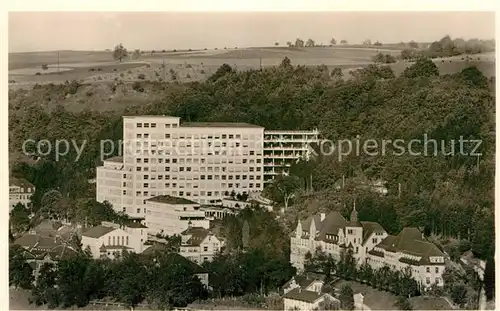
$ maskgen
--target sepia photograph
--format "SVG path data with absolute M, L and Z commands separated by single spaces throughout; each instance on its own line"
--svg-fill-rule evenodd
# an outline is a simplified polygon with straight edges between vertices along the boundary
M 366 310 L 495 310 L 495 179 L 496 119 L 495 11 L 236 11 L 232 12 L 116 11 L 75 11 L 8 12 L 8 166 L 9 200 L 8 229 L 9 310 Z

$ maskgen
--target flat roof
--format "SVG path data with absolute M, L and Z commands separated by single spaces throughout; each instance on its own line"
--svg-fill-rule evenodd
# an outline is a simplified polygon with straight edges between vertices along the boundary
M 185 123 L 181 123 L 180 126 L 183 127 L 203 127 L 222 128 L 264 128 L 264 127 L 257 125 L 248 123 L 234 122 L 187 122 Z
M 145 201 L 149 201 L 161 203 L 176 205 L 177 204 L 194 204 L 198 205 L 198 203 L 184 198 L 170 196 L 168 195 L 159 195 L 161 196 L 156 196 L 148 199 Z
M 130 119 L 137 118 L 175 118 L 179 119 L 180 117 L 171 116 L 167 115 L 138 115 L 136 116 L 123 116 L 124 120 L 126 118 Z
M 123 163 L 123 157 L 121 156 L 113 156 L 115 157 L 108 158 L 103 160 L 103 161 L 114 162 L 119 163 Z

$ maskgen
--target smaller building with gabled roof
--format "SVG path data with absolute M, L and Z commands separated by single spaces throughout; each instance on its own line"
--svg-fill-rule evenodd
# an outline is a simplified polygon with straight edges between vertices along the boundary
M 312 273 L 307 273 L 295 276 L 282 287 L 284 298 L 284 310 L 324 310 L 322 309 L 329 310 L 338 309 L 340 306 L 340 301 L 331 293 L 325 291 L 324 282 L 325 276 L 320 274 Z
M 144 244 L 147 239 L 147 232 L 145 226 L 135 223 L 130 223 L 130 226 L 116 224 L 109 222 L 103 222 L 102 224 L 88 229 L 82 232 L 82 249 L 90 248 L 93 258 L 101 258 L 105 257 L 113 259 L 116 258 L 125 251 L 140 253 L 147 248 Z
M 181 233 L 181 242 L 179 254 L 188 259 L 196 263 L 202 263 L 206 261 L 212 261 L 213 257 L 219 252 L 224 244 L 223 241 L 209 230 L 202 227 L 190 227 L 182 232 Z
M 19 203 L 23 204 L 27 208 L 31 208 L 31 198 L 35 191 L 35 186 L 26 180 L 22 178 L 17 178 L 11 177 L 9 180 L 9 212 Z

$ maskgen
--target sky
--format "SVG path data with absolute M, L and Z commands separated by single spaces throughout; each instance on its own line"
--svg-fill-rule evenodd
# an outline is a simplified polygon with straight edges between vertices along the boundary
M 438 40 L 445 35 L 453 37 L 491 39 L 495 37 L 495 21 L 493 12 L 201 12 L 24 12 L 9 12 L 8 31 L 9 52 L 20 52 L 62 50 L 98 50 L 111 49 L 120 42 L 128 49 L 150 50 L 155 49 L 189 49 L 235 47 L 272 46 L 276 41 L 283 45 L 298 38 L 305 40 L 312 38 L 317 43 L 327 44 L 333 36 L 338 41 L 345 38 L 350 43 L 360 43 L 366 39 L 388 43 L 406 42 L 413 40 L 420 42 L 430 42 Z

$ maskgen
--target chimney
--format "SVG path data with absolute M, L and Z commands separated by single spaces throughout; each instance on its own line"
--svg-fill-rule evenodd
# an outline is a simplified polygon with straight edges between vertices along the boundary
M 321 213 L 320 216 L 321 217 L 320 219 L 321 223 L 326 217 L 326 214 L 325 213 Z

